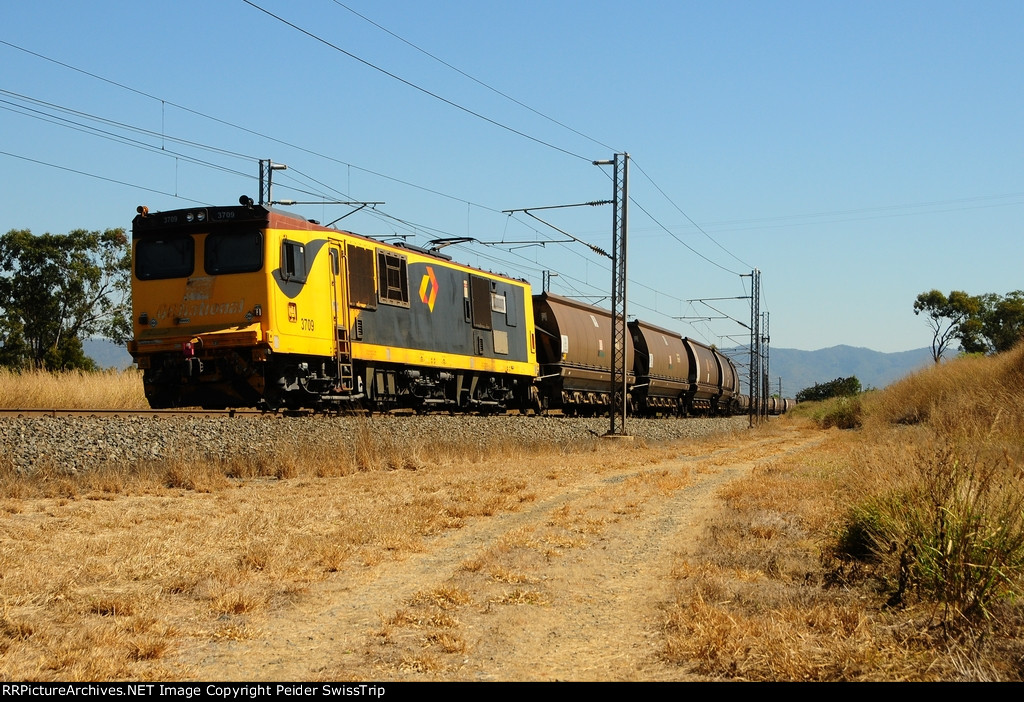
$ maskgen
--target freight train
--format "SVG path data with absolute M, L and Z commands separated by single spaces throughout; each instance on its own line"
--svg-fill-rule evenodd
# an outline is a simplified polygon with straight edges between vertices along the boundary
M 257 204 L 243 196 L 237 206 L 193 208 L 154 213 L 140 206 L 132 228 L 134 338 L 127 347 L 143 374 L 145 394 L 152 408 L 186 407 L 388 411 L 393 409 L 489 412 L 558 410 L 569 415 L 589 415 L 608 411 L 612 314 L 606 310 L 548 293 L 533 295 L 529 283 L 453 262 L 449 256 L 409 245 L 385 243 Z M 628 404 L 634 414 L 729 414 L 745 410 L 734 362 L 713 348 L 641 321 L 630 321 L 626 341 Z

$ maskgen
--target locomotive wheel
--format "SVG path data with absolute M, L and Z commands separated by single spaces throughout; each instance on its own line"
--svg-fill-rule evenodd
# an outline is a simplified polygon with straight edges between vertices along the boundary
M 281 407 L 281 403 L 279 395 L 276 393 L 267 393 L 259 402 L 257 406 L 263 412 L 275 413 L 279 411 Z
M 178 398 L 174 392 L 170 390 L 163 390 L 146 398 L 151 409 L 167 409 L 179 406 Z

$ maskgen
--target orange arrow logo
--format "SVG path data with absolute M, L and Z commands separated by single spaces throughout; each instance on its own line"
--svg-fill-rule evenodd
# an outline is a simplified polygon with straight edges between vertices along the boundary
M 438 289 L 438 284 L 433 270 L 431 266 L 426 266 L 427 273 L 422 276 L 419 291 L 419 296 L 421 301 L 428 306 L 429 310 L 432 312 L 436 300 Z

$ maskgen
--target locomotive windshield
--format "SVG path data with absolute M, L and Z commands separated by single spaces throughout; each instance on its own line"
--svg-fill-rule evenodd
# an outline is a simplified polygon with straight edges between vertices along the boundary
M 204 248 L 204 266 L 206 273 L 212 275 L 260 271 L 263 265 L 263 237 L 261 232 L 257 230 L 230 232 L 211 234 L 206 238 Z
M 189 235 L 158 239 L 142 239 L 137 242 L 135 254 L 136 258 L 135 265 L 136 276 L 141 280 L 151 280 L 184 277 L 191 275 L 194 269 L 194 240 Z

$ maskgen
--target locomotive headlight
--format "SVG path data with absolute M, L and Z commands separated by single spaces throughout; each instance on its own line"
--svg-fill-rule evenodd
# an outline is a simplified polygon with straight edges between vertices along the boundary
M 192 223 L 194 220 L 194 213 L 190 212 L 186 213 L 185 218 L 187 223 Z
M 253 307 L 253 316 L 258 319 L 262 317 L 262 305 L 258 304 Z
M 206 215 L 205 211 L 199 211 L 196 216 L 198 221 L 201 222 L 205 221 L 206 217 Z

